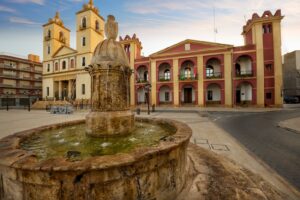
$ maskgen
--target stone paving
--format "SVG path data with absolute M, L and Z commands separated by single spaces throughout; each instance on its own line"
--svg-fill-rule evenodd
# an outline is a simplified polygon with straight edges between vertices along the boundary
M 150 117 L 166 118 L 174 119 L 188 124 L 193 129 L 193 135 L 191 139 L 192 143 L 230 159 L 253 172 L 260 175 L 272 185 L 280 191 L 291 196 L 289 199 L 299 199 L 300 194 L 292 187 L 261 161 L 251 154 L 237 141 L 226 132 L 217 126 L 204 114 L 200 114 L 196 112 L 185 112 L 180 113 L 168 112 L 159 112 L 151 113 Z M 32 111 L 30 112 L 22 110 L 12 110 L 8 111 L 0 110 L 0 138 L 16 132 L 44 125 L 68 121 L 83 119 L 88 112 L 76 112 L 71 115 L 55 115 L 42 111 Z M 142 112 L 140 116 L 145 117 L 149 117 L 145 112 Z

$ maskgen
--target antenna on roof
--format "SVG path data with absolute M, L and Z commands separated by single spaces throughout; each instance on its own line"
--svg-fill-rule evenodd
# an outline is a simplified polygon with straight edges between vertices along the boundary
M 218 32 L 217 27 L 216 29 L 215 15 L 215 7 L 213 4 L 213 11 L 214 25 L 214 31 L 213 29 L 214 33 L 214 42 L 216 42 L 216 36 Z

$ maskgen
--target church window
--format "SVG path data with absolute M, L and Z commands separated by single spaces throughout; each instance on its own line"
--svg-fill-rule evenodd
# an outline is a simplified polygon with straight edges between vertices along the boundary
M 58 71 L 58 62 L 56 62 L 55 65 L 55 71 Z
M 47 34 L 48 38 L 51 38 L 51 32 L 52 31 L 48 30 L 48 36 Z
M 86 17 L 83 17 L 82 20 L 82 25 L 81 23 L 82 28 L 86 28 Z
M 48 45 L 47 48 L 47 53 L 50 54 L 50 45 Z
M 49 87 L 47 87 L 46 92 L 46 96 L 48 97 L 50 92 L 49 91 Z
M 82 57 L 82 66 L 85 66 L 86 65 L 86 61 L 85 57 Z
M 99 28 L 99 23 L 96 19 L 95 26 L 96 31 L 99 31 L 100 27 Z
M 82 46 L 86 46 L 86 37 L 82 37 Z
M 63 61 L 62 64 L 62 69 L 65 70 L 66 68 L 66 61 Z
M 47 67 L 47 72 L 50 72 L 50 64 L 48 64 Z
M 85 84 L 82 84 L 82 95 L 85 95 Z
M 70 68 L 74 68 L 74 59 L 71 59 L 70 64 L 71 65 Z

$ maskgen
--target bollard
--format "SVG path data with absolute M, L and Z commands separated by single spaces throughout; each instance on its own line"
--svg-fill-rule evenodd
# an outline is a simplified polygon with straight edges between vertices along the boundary
M 152 112 L 155 112 L 155 104 L 153 104 L 152 107 Z
M 136 110 L 137 115 L 140 115 L 141 110 L 142 109 L 138 108 Z

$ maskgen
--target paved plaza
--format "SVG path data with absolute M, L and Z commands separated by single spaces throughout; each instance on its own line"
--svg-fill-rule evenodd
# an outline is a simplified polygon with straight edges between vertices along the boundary
M 218 118 L 213 118 L 206 112 L 195 112 L 195 110 L 189 109 L 181 112 L 175 112 L 167 109 L 166 112 L 155 112 L 148 116 L 145 111 L 141 113 L 140 117 L 169 118 L 183 122 L 190 126 L 193 132 L 191 142 L 199 146 L 229 158 L 239 164 L 255 173 L 260 175 L 278 189 L 288 194 L 291 194 L 291 199 L 297 199 L 292 196 L 297 195 L 297 191 L 275 172 L 263 162 L 249 151 L 228 133 L 216 125 L 215 122 Z M 70 115 L 54 115 L 42 110 L 38 111 L 34 110 L 30 112 L 23 110 L 0 110 L 0 138 L 16 132 L 45 125 L 74 120 L 84 119 L 88 111 L 78 111 Z

